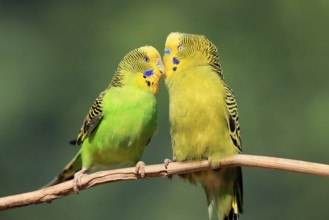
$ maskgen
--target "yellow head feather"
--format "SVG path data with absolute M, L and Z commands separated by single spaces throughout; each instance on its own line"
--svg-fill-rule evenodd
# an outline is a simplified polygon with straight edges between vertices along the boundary
M 217 49 L 215 45 L 203 35 L 190 34 L 175 32 L 168 35 L 165 45 L 165 53 L 164 58 L 165 68 L 165 78 L 169 80 L 176 74 L 177 68 L 176 64 L 181 63 L 180 68 L 188 69 L 197 66 L 209 65 L 213 67 L 214 71 L 222 78 L 221 70 L 219 62 L 219 58 Z M 182 69 L 180 69 L 179 73 L 183 73 Z
M 143 46 L 132 51 L 127 54 L 120 63 L 111 83 L 110 86 L 118 86 L 120 87 L 126 84 L 130 84 L 131 86 L 135 86 L 143 90 L 152 92 L 153 94 L 157 94 L 159 89 L 159 82 L 164 71 L 163 64 L 159 53 L 154 47 L 150 46 Z

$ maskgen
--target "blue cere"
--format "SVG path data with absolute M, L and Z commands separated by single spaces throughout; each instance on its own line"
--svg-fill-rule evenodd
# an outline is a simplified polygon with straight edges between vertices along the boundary
M 170 54 L 171 52 L 171 50 L 169 48 L 165 50 L 165 54 Z
M 146 77 L 152 76 L 154 72 L 154 70 L 153 69 L 149 69 L 151 70 L 146 70 L 148 71 L 144 72 L 143 76 Z
M 173 61 L 172 59 L 173 64 L 179 64 L 180 61 L 175 57 L 173 57 Z

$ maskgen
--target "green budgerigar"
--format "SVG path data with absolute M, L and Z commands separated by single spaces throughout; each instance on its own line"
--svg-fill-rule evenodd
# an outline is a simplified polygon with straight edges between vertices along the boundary
M 180 33 L 171 33 L 167 38 L 165 46 L 164 64 L 165 66 L 165 82 L 168 89 L 169 97 L 169 117 L 171 128 L 171 134 L 174 160 L 178 161 L 201 160 L 207 158 L 214 170 L 184 175 L 192 183 L 200 182 L 203 186 L 207 195 L 209 219 L 232 220 L 237 220 L 239 215 L 242 211 L 242 175 L 241 168 L 227 168 L 218 170 L 219 163 L 221 159 L 235 155 L 241 152 L 240 127 L 239 127 L 237 106 L 235 98 L 232 91 L 226 84 L 223 77 L 216 46 L 203 35 L 199 35 Z
M 74 178 L 74 182 L 73 186 L 75 191 L 79 191 L 79 180 L 84 173 L 95 167 L 110 167 L 115 165 L 128 164 L 136 164 L 136 172 L 143 176 L 144 172 L 144 163 L 139 161 L 147 144 L 149 143 L 157 128 L 157 96 L 159 88 L 159 84 L 163 71 L 163 64 L 159 53 L 154 47 L 148 46 L 144 46 L 129 52 L 120 63 L 107 89 L 101 93 L 94 102 L 87 115 L 76 139 L 70 142 L 75 145 L 82 145 L 77 154 L 73 159 L 63 170 L 48 186 L 54 185 Z

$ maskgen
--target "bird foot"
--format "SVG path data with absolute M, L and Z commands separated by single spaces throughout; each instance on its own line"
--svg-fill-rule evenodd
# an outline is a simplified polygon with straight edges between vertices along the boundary
M 169 159 L 165 159 L 164 162 L 165 169 L 168 169 L 169 164 L 173 162 L 175 162 L 175 158 L 174 157 L 173 161 Z M 167 175 L 167 180 L 171 181 L 173 177 L 173 175 Z
M 136 164 L 135 169 L 136 175 L 140 175 L 142 179 L 143 178 L 145 177 L 145 163 L 142 161 L 140 161 Z
M 73 185 L 73 189 L 76 194 L 78 194 L 80 190 L 79 188 L 81 185 L 81 178 L 87 174 L 85 174 L 87 170 L 87 169 L 84 168 L 74 174 Z
M 166 158 L 165 160 L 164 158 L 164 165 L 166 169 L 168 168 L 169 164 L 173 162 L 172 160 Z
M 221 155 L 213 155 L 213 156 L 208 158 L 208 161 L 210 165 L 212 170 L 215 171 L 215 172 L 220 170 L 220 167 L 221 163 L 220 163 L 223 158 L 223 156 Z

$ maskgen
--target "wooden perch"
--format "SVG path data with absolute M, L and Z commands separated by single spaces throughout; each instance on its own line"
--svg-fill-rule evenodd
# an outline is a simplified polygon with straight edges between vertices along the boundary
M 222 160 L 220 166 L 221 168 L 239 166 L 263 168 L 296 172 L 322 176 L 329 176 L 329 165 L 308 162 L 288 159 L 240 154 L 234 157 Z M 68 195 L 74 193 L 72 180 L 50 187 L 26 193 L 10 196 L 0 198 L 0 210 L 4 210 L 35 204 L 46 202 L 50 203 L 51 201 Z M 127 168 L 96 172 L 82 177 L 81 180 L 81 185 L 79 189 L 82 190 L 101 184 L 129 180 L 142 179 L 135 174 L 135 168 L 133 167 Z M 207 160 L 204 161 L 180 163 L 176 162 L 170 163 L 167 169 L 161 164 L 145 166 L 145 178 L 162 177 L 178 174 L 182 174 L 196 172 L 210 169 Z

